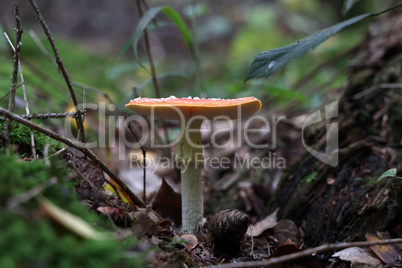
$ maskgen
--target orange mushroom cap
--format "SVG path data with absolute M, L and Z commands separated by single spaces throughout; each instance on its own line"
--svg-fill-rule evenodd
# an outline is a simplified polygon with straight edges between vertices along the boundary
M 202 116 L 208 120 L 212 120 L 219 116 L 226 116 L 231 119 L 237 119 L 247 117 L 261 109 L 261 101 L 253 97 L 248 97 L 233 99 L 226 99 L 208 98 L 204 99 L 195 97 L 196 98 L 177 98 L 172 96 L 168 98 L 138 98 L 131 101 L 126 105 L 126 107 L 138 113 L 146 115 L 153 115 L 159 118 L 173 120 L 188 119 L 195 116 Z M 183 117 L 179 116 L 181 112 Z

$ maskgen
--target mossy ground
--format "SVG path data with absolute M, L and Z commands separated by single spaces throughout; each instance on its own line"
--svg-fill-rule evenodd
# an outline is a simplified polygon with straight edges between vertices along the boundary
M 41 198 L 46 198 L 61 208 L 70 212 L 87 222 L 93 227 L 107 233 L 107 223 L 104 219 L 89 211 L 86 205 L 77 198 L 73 191 L 73 183 L 66 180 L 66 167 L 64 163 L 55 159 L 51 161 L 51 165 L 47 166 L 41 159 L 28 162 L 21 160 L 17 155 L 8 152 L 0 154 L 0 161 L 2 165 L 0 172 L 0 267 L 140 267 L 144 265 L 142 253 L 135 257 L 126 258 L 124 253 L 137 244 L 137 240 L 133 238 L 122 241 L 115 239 L 98 241 L 81 237 L 56 225 L 50 220 L 40 216 L 39 202 Z M 46 182 L 53 177 L 58 177 L 58 183 L 48 187 L 31 199 L 22 203 L 17 207 L 10 208 L 8 201 L 13 197 L 25 193 L 31 189 Z M 103 226 L 102 230 L 96 226 Z

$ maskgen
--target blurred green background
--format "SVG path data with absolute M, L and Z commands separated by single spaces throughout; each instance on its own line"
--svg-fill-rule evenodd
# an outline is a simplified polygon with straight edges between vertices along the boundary
M 162 97 L 173 95 L 185 97 L 192 96 L 231 98 L 246 96 L 254 96 L 263 99 L 265 110 L 295 112 L 317 106 L 321 101 L 328 88 L 337 89 L 343 85 L 346 74 L 345 68 L 349 58 L 346 52 L 361 40 L 367 26 L 367 21 L 351 26 L 300 58 L 293 60 L 272 78 L 250 81 L 248 87 L 242 83 L 253 59 L 259 52 L 284 46 L 358 14 L 379 11 L 391 5 L 388 1 L 374 1 L 367 0 L 358 2 L 344 18 L 341 14 L 343 1 L 328 1 L 320 0 L 242 1 L 227 0 L 223 1 L 147 1 L 149 7 L 168 5 L 178 11 L 191 30 L 197 46 L 202 76 L 198 78 L 195 71 L 195 63 L 180 33 L 172 22 L 162 14 L 157 16 L 157 24 L 152 24 L 149 35 L 151 50 Z M 78 98 L 82 100 L 82 85 L 88 86 L 87 102 L 96 103 L 105 99 L 100 93 L 108 94 L 115 104 L 122 105 L 133 92 L 142 97 L 155 97 L 155 92 L 148 72 L 139 66 L 133 55 L 132 38 L 140 18 L 135 1 L 100 1 L 92 0 L 79 2 L 42 0 L 38 4 L 49 27 L 70 77 L 74 82 Z M 20 5 L 20 15 L 24 33 L 22 37 L 21 60 L 31 113 L 54 112 L 64 112 L 72 103 L 64 81 L 54 64 L 48 60 L 41 49 L 42 45 L 49 54 L 53 55 L 42 29 L 28 1 L 22 1 Z M 6 39 L 3 35 L 0 39 L 0 97 L 10 90 L 12 67 L 12 51 Z M 12 1 L 3 1 L 0 13 L 1 31 L 7 33 L 15 41 L 13 6 Z M 139 59 L 149 69 L 144 40 L 140 40 L 139 47 Z M 25 113 L 22 101 L 22 91 L 18 88 L 17 113 Z M 1 98 L 0 105 L 6 108 L 9 98 Z M 319 71 L 307 76 L 316 67 Z M 290 99 L 293 103 L 289 111 Z

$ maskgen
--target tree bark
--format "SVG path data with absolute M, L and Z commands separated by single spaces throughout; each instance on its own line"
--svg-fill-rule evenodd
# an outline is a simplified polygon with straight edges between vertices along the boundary
M 361 45 L 358 54 L 349 67 L 348 82 L 339 101 L 339 116 L 321 123 L 317 129 L 322 131 L 310 132 L 308 136 L 309 144 L 316 144 L 315 150 L 325 153 L 327 123 L 338 123 L 339 150 L 332 153 L 338 153 L 339 161 L 336 167 L 325 164 L 307 152 L 294 164 L 283 175 L 274 195 L 267 204 L 266 215 L 280 207 L 279 217 L 293 220 L 300 226 L 304 226 L 305 240 L 306 245 L 311 246 L 323 243 L 361 239 L 365 239 L 365 233 L 386 230 L 392 231 L 392 227 L 402 223 L 401 211 L 402 197 L 402 179 L 386 177 L 377 183 L 377 178 L 384 172 L 391 168 L 397 168 L 399 177 L 402 171 L 402 62 L 402 14 L 395 11 L 373 23 Z

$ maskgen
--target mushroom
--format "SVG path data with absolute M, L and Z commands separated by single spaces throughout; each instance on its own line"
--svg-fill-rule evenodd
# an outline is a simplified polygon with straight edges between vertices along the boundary
M 176 149 L 176 159 L 181 165 L 181 182 L 182 204 L 182 232 L 192 232 L 203 217 L 203 203 L 201 169 L 203 162 L 201 136 L 200 128 L 203 120 L 209 120 L 218 119 L 223 117 L 231 120 L 238 119 L 252 115 L 261 108 L 261 102 L 257 99 L 253 97 L 247 97 L 235 99 L 222 99 L 210 98 L 206 99 L 194 98 L 177 98 L 173 96 L 167 98 L 138 98 L 129 102 L 126 107 L 140 114 L 149 115 L 163 119 L 174 120 L 180 120 L 181 127 L 181 131 L 178 143 Z

